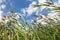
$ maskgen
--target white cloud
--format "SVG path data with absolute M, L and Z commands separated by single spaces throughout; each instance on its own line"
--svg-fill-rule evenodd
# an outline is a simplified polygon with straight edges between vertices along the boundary
M 4 0 L 0 0 L 0 3 L 4 2 L 2 1 Z
M 60 7 L 60 0 L 56 0 L 59 2 L 54 2 L 54 6 L 55 5 L 59 7 Z
M 24 15 L 27 13 L 28 16 L 31 15 L 32 13 L 36 12 L 36 14 L 38 14 L 38 11 L 36 11 L 40 9 L 41 12 L 43 9 L 46 8 L 46 6 L 40 7 L 40 8 L 32 6 L 34 5 L 37 4 L 37 1 L 34 1 L 29 6 L 28 8 L 25 8 L 21 10 L 24 13 Z M 43 0 L 43 1 L 42 0 L 38 0 L 39 3 L 38 4 L 41 3 L 45 2 L 46 0 Z M 41 8 L 41 9 L 40 8 Z
M 19 11 L 23 12 L 23 14 L 21 15 L 25 16 L 26 14 L 26 9 L 24 8 Z
M 36 1 L 34 1 L 30 4 L 36 4 Z
M 46 8 L 46 6 L 41 6 L 40 9 L 41 7 L 40 11 L 43 11 L 44 8 Z
M 2 12 L 0 9 L 0 19 L 2 16 L 3 10 Z
M 0 22 L 1 20 L 3 11 L 1 9 L 0 12 Z
M 37 7 L 35 8 L 32 6 L 37 3 L 35 1 L 31 3 L 28 8 L 23 9 L 21 10 L 25 15 L 27 12 L 28 17 L 30 15 L 38 9 Z
M 5 9 L 6 7 L 5 3 L 4 5 L 3 3 L 1 6 L 1 9 Z
M 26 11 L 25 9 L 21 9 L 21 10 L 25 15 Z
M 46 0 L 38 0 L 38 4 L 40 4 L 46 2 Z
M 2 12 L 4 11 L 0 10 L 0 14 L 4 13 Z
M 29 6 L 28 8 L 33 8 L 34 6 L 33 5 L 37 4 L 36 1 L 33 1 Z
M 5 9 L 6 5 L 2 3 L 6 2 L 6 0 L 0 0 L 0 10 L 3 9 Z
M 60 0 L 58 0 L 59 5 L 60 4 Z
M 60 7 L 60 4 L 55 2 L 54 5 L 57 5 L 55 6 Z
M 38 4 L 36 3 L 38 2 L 34 1 L 28 6 L 30 7 L 26 8 L 26 13 L 27 11 L 28 15 L 30 15 L 34 12 L 37 12 L 38 13 L 37 9 L 38 10 L 40 9 L 37 7 L 34 8 L 33 5 Z M 46 6 L 41 6 L 43 7 L 39 7 L 41 8 L 40 11 L 43 11 L 44 8 L 46 8 Z M 43 0 L 39 0 L 40 2 L 38 3 L 42 3 L 46 1 L 46 0 L 41 1 Z
M 0 3 L 2 3 L 6 1 L 7 0 L 0 0 Z
M 37 1 L 38 1 L 38 4 L 45 2 L 46 2 L 46 0 L 36 0 Z M 27 1 L 31 1 L 31 2 L 35 0 L 32 0 L 25 0 Z
M 29 14 L 27 15 L 30 15 L 38 9 L 36 8 L 29 8 L 25 11 Z

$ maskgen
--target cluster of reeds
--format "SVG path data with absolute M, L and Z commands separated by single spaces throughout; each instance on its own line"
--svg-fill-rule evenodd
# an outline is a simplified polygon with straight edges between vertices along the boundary
M 20 15 L 15 15 L 13 11 L 10 11 L 10 15 L 9 16 L 4 16 L 4 17 L 2 17 L 1 21 L 0 21 L 0 40 L 60 40 L 60 25 L 59 24 L 60 24 L 60 20 L 56 19 L 55 17 L 50 17 L 50 16 L 48 17 L 48 15 L 46 17 L 42 15 L 41 16 L 37 17 L 43 20 L 44 23 L 45 23 L 44 25 L 41 24 L 41 22 L 38 21 L 39 23 L 36 22 L 35 20 L 33 20 L 34 21 L 33 24 L 31 25 L 26 22 L 23 17 L 23 16 Z M 21 21 L 16 18 L 17 16 L 22 19 L 23 21 L 22 23 L 20 23 Z M 34 6 L 39 6 L 39 5 L 34 5 Z M 45 23 L 45 22 L 47 22 Z M 47 5 L 46 6 L 47 6 Z M 54 6 L 53 6 L 54 7 Z M 55 20 L 56 20 L 56 21 Z M 47 24 L 46 24 L 47 23 Z

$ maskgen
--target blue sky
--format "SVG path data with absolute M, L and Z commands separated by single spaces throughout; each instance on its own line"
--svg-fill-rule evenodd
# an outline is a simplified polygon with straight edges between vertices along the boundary
M 6 10 L 3 11 L 7 12 L 9 9 L 13 9 L 15 12 L 19 12 L 21 8 L 25 8 L 29 6 L 28 5 L 31 3 L 29 2 L 28 2 L 25 0 L 12 0 L 5 2 L 6 6 Z
M 31 22 L 31 21 L 34 17 L 35 14 L 39 15 L 40 14 L 48 14 L 46 13 L 50 11 L 48 10 L 44 7 L 38 8 L 31 8 L 31 5 L 34 4 L 39 4 L 45 1 L 45 0 L 42 1 L 43 0 L 38 1 L 40 0 L 0 0 L 0 7 L 1 5 L 3 6 L 1 7 L 0 8 L 1 11 L 3 11 L 3 15 L 7 15 L 9 10 L 12 9 L 14 10 L 14 12 L 23 14 L 25 19 L 28 21 L 26 22 Z M 55 0 L 53 1 L 58 3 L 58 0 Z M 46 1 L 50 1 L 48 0 L 46 0 Z M 42 9 L 41 10 L 41 8 L 42 8 Z

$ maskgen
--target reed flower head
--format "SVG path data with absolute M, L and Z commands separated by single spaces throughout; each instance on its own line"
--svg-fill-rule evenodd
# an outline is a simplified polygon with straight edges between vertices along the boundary
M 54 3 L 50 2 L 43 2 L 46 4 L 52 5 Z

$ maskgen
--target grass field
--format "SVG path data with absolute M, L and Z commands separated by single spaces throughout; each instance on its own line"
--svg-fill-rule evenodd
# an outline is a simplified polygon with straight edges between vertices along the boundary
M 52 23 L 49 24 L 49 25 L 44 26 L 44 25 L 41 24 L 36 24 L 34 26 L 30 25 L 24 20 L 24 22 L 23 25 L 20 23 L 20 21 L 14 18 L 15 16 L 9 16 L 8 19 L 4 16 L 4 18 L 2 18 L 2 22 L 0 22 L 0 40 L 60 40 L 60 25 L 58 25 L 52 22 Z M 4 19 L 5 18 L 5 19 Z
M 43 4 L 43 5 L 35 5 L 36 7 L 39 7 L 39 6 L 50 6 L 51 7 L 51 6 L 55 8 L 52 9 L 57 10 L 59 11 L 58 13 L 59 13 L 59 15 L 57 14 L 58 16 L 53 17 L 52 16 L 48 18 L 45 18 L 44 15 L 43 18 L 42 17 L 41 15 L 40 18 L 44 19 L 44 22 L 47 22 L 48 23 L 47 25 L 44 24 L 43 26 L 42 24 L 38 23 L 38 24 L 36 22 L 33 22 L 33 25 L 31 25 L 26 22 L 26 20 L 24 20 L 24 17 L 20 15 L 17 15 L 17 16 L 14 13 L 13 11 L 10 11 L 11 12 L 9 16 L 4 16 L 4 17 L 2 17 L 2 19 L 0 20 L 0 40 L 60 40 L 60 19 L 59 18 L 60 18 L 60 11 L 59 11 L 60 10 L 60 7 L 58 7 L 54 5 L 51 5 L 51 3 L 48 3 L 47 5 L 46 4 Z M 22 21 L 18 20 L 18 18 L 21 18 L 22 19 Z M 17 17 L 17 16 L 19 16 Z M 55 12 L 56 13 L 56 12 Z M 53 13 L 52 13 L 53 14 Z M 57 18 L 56 18 L 57 17 Z M 59 17 L 59 18 L 58 18 Z M 58 19 L 57 19 L 58 18 Z M 59 20 L 58 19 L 59 19 Z M 38 21 L 39 22 L 39 21 Z M 22 22 L 22 23 L 21 23 Z

